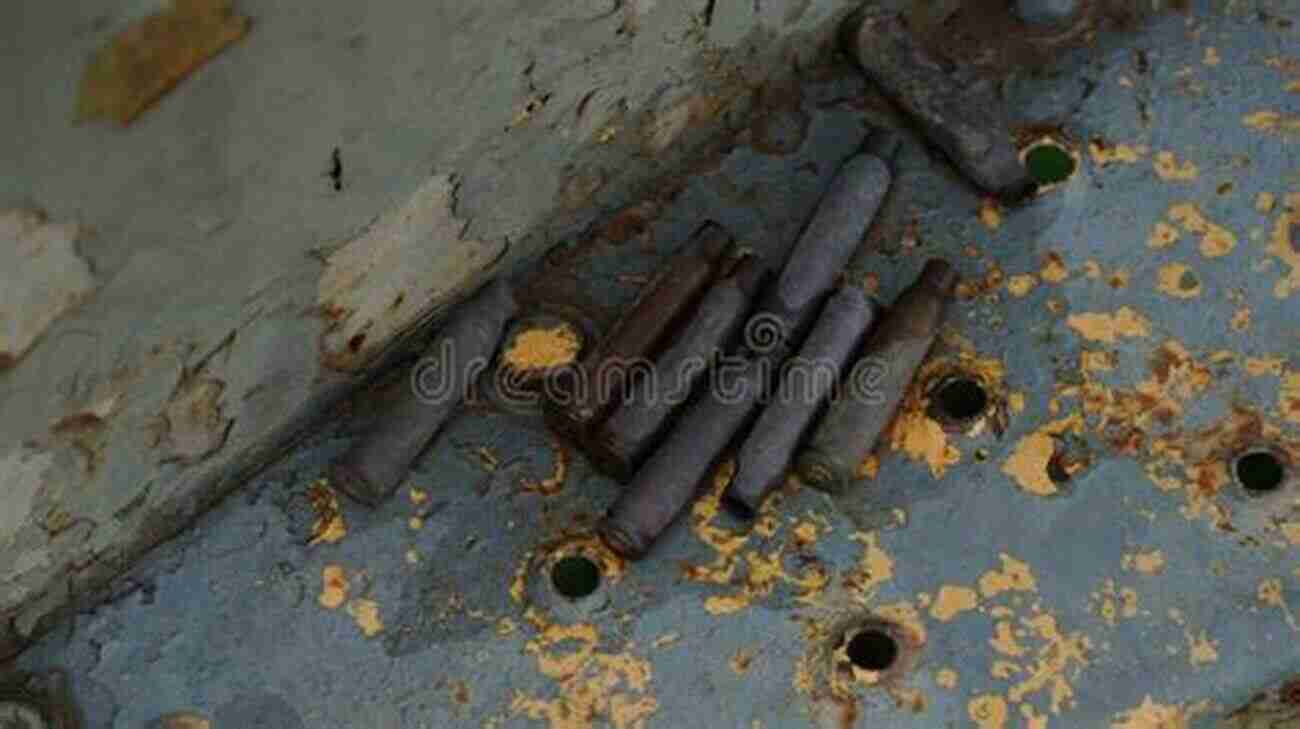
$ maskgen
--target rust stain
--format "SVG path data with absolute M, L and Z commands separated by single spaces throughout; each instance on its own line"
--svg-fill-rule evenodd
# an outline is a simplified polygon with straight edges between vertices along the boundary
M 1088 144 L 1088 149 L 1094 163 L 1097 167 L 1102 168 L 1112 163 L 1135 164 L 1141 160 L 1150 150 L 1144 145 L 1131 146 L 1126 144 L 1107 145 L 1101 140 L 1095 139 Z
M 341 565 L 331 564 L 325 566 L 322 571 L 322 590 L 318 598 L 318 603 L 323 607 L 331 610 L 339 608 L 346 601 L 349 588 L 349 581 L 345 570 Z
M 1198 702 L 1189 706 L 1160 704 L 1147 695 L 1137 707 L 1121 712 L 1115 716 L 1110 725 L 1110 729 L 1189 729 L 1194 718 L 1208 711 L 1210 707 L 1210 701 Z
M 369 599 L 357 598 L 348 601 L 345 608 L 346 612 L 350 616 L 366 638 L 371 638 L 383 632 L 384 628 L 378 604 L 374 601 Z
M 1279 215 L 1273 228 L 1266 251 L 1290 270 L 1276 282 L 1273 289 L 1273 295 L 1279 299 L 1286 298 L 1296 291 L 1300 291 L 1300 240 L 1296 240 L 1297 231 L 1300 227 L 1300 193 L 1289 193 L 1286 199 L 1286 211 Z
M 1032 292 L 1038 283 L 1038 279 L 1032 274 L 1020 274 L 1009 277 L 1006 284 L 1006 288 L 1009 294 L 1016 298 L 1022 298 Z
M 125 126 L 196 69 L 246 34 L 250 25 L 249 19 L 234 12 L 230 0 L 174 0 L 165 11 L 141 20 L 117 35 L 105 46 L 96 52 L 81 81 L 76 114 L 78 120 L 110 120 Z
M 1163 552 L 1157 549 L 1148 551 L 1140 551 L 1124 555 L 1122 561 L 1123 569 L 1127 571 L 1135 571 L 1145 575 L 1156 575 L 1162 572 L 1167 561 Z
M 938 592 L 931 607 L 929 613 L 931 617 L 941 622 L 949 622 L 961 613 L 973 610 L 978 607 L 978 595 L 975 590 L 964 586 L 943 585 Z
M 1048 466 L 1056 452 L 1056 441 L 1059 436 L 1066 433 L 1082 434 L 1084 423 L 1082 415 L 1073 413 L 1065 417 L 1048 423 L 1018 441 L 1012 453 L 1002 465 L 1002 472 L 1008 476 L 1024 491 L 1039 496 L 1049 496 L 1058 493 L 1059 489 L 1050 476 Z
M 309 546 L 323 543 L 332 544 L 341 541 L 347 534 L 346 524 L 342 514 L 337 495 L 325 478 L 318 479 L 308 488 L 307 497 L 316 517 L 312 529 L 312 536 L 308 543 Z
M 1055 284 L 1061 283 L 1068 278 L 1069 272 L 1060 255 L 1054 252 L 1049 252 L 1044 256 L 1044 260 L 1039 272 L 1040 278 L 1045 282 Z
M 1231 231 L 1210 221 L 1195 203 L 1179 203 L 1170 207 L 1167 216 L 1189 234 L 1201 234 L 1199 249 L 1202 255 L 1208 258 L 1222 257 L 1230 253 L 1237 246 L 1237 238 Z
M 553 472 L 547 477 L 540 480 L 524 480 L 521 486 L 523 491 L 537 493 L 548 496 L 555 495 L 561 491 L 567 478 L 568 458 L 567 450 L 558 442 L 552 442 L 553 462 Z

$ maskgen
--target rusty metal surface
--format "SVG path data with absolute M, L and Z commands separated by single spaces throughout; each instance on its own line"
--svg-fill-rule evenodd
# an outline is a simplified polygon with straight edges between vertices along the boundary
M 965 277 L 939 342 L 855 490 L 837 498 L 792 483 L 747 526 L 717 506 L 726 472 L 640 563 L 624 564 L 589 535 L 622 488 L 561 447 L 535 416 L 475 405 L 454 418 L 393 501 L 372 512 L 341 504 L 342 530 L 321 523 L 308 491 L 350 440 L 347 418 L 251 484 L 121 583 L 115 601 L 73 619 L 22 657 L 21 667 L 66 666 L 89 727 L 141 727 L 170 712 L 195 712 L 216 727 L 821 727 L 1203 727 L 1300 669 L 1300 519 L 1295 459 L 1300 456 L 1300 263 L 1293 226 L 1300 207 L 1295 114 L 1300 44 L 1279 3 L 1200 6 L 1135 35 L 1106 37 L 1067 58 L 1055 79 L 1014 78 L 1003 87 L 1025 144 L 1050 136 L 1076 154 L 1077 174 L 1021 209 L 1000 209 L 967 186 L 915 136 L 904 136 L 895 185 L 871 234 L 881 252 L 856 258 L 847 277 L 891 301 L 933 255 L 948 258 Z M 779 104 L 757 129 L 795 131 L 775 147 L 747 135 L 713 167 L 697 174 L 639 236 L 574 246 L 551 275 L 568 275 L 582 297 L 612 310 L 633 299 L 637 282 L 704 219 L 716 219 L 752 248 L 775 256 L 792 243 L 836 167 L 860 146 L 868 120 L 887 120 L 848 64 L 804 85 L 796 110 Z M 1291 469 L 1276 491 L 1254 496 L 1232 480 L 1230 459 L 1249 448 L 1266 448 Z M 929 398 L 956 375 L 980 383 L 988 400 L 975 418 L 941 419 Z M 849 669 L 851 638 L 875 626 L 893 637 L 902 654 L 882 673 Z M 573 601 L 557 593 L 550 573 L 564 556 L 590 559 L 603 573 L 593 592 Z

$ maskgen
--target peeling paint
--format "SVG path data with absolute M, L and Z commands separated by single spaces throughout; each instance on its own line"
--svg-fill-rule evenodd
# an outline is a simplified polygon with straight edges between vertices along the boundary
M 1002 472 L 1008 476 L 1024 491 L 1039 496 L 1049 496 L 1058 493 L 1059 489 L 1050 475 L 1048 466 L 1056 450 L 1056 437 L 1068 432 L 1080 434 L 1084 425 L 1082 416 L 1076 412 L 1066 417 L 1047 423 L 1018 441 L 1012 453 L 1002 465 Z
M 1174 262 L 1161 266 L 1157 272 L 1157 290 L 1169 296 L 1180 299 L 1188 299 L 1201 295 L 1202 287 L 1198 277 L 1188 266 L 1182 263 Z
M 1191 181 L 1197 179 L 1199 175 L 1199 167 L 1188 159 L 1179 163 L 1172 151 L 1160 151 L 1153 157 L 1153 168 L 1159 178 L 1165 181 Z
M 1167 562 L 1163 552 L 1158 550 L 1142 551 L 1123 555 L 1122 566 L 1127 571 L 1135 571 L 1147 575 L 1156 575 L 1162 572 Z
M 1087 340 L 1113 344 L 1121 338 L 1134 338 L 1150 336 L 1150 321 L 1131 308 L 1123 305 L 1114 314 L 1102 312 L 1077 314 L 1067 318 L 1066 324 Z
M 352 617 L 355 623 L 365 637 L 370 638 L 380 634 L 385 629 L 381 618 L 378 604 L 373 600 L 358 598 L 347 601 L 345 608 L 347 614 Z
M 961 613 L 975 609 L 978 605 L 978 596 L 975 590 L 967 587 L 950 585 L 943 585 L 936 596 L 933 604 L 930 609 L 930 616 L 941 622 L 948 622 Z
M 1274 284 L 1273 295 L 1279 299 L 1286 298 L 1296 291 L 1300 291 L 1300 242 L 1295 239 L 1296 231 L 1300 226 L 1300 193 L 1292 193 L 1287 196 L 1287 211 L 1277 217 L 1266 251 L 1290 270 Z
M 1236 247 L 1237 238 L 1231 231 L 1210 221 L 1195 203 L 1179 203 L 1170 207 L 1167 214 L 1171 220 L 1178 224 L 1188 233 L 1201 235 L 1199 250 L 1205 258 L 1215 258 L 1227 255 Z
M 1158 704 L 1148 694 L 1140 705 L 1132 709 L 1121 712 L 1115 716 L 1110 725 L 1110 729 L 1190 729 L 1192 719 L 1209 710 L 1209 702 L 1205 701 L 1186 706 Z
M 999 557 L 1002 565 L 1000 569 L 991 570 L 982 574 L 978 581 L 980 593 L 984 598 L 990 598 L 1009 591 L 1026 592 L 1036 592 L 1037 584 L 1032 572 L 1027 564 L 1003 552 Z
M 331 564 L 324 567 L 322 571 L 322 590 L 318 598 L 318 604 L 327 609 L 336 609 L 343 605 L 347 598 L 349 587 L 349 581 L 345 570 L 342 566 Z

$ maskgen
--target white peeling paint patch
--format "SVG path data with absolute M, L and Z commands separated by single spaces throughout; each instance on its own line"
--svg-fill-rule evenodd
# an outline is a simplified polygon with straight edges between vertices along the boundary
M 27 353 L 43 332 L 61 316 L 77 306 L 96 288 L 90 265 L 76 253 L 75 243 L 80 234 L 80 227 L 72 223 L 56 224 L 47 223 L 44 214 L 35 210 L 11 209 L 0 212 L 0 370 L 13 366 Z
M 346 371 L 361 370 L 394 339 L 439 306 L 450 304 L 456 295 L 468 292 L 504 251 L 506 243 L 461 239 L 464 223 L 453 216 L 452 208 L 455 185 L 450 175 L 438 175 L 427 180 L 405 204 L 384 214 L 364 233 L 331 255 L 318 285 L 318 302 L 329 324 L 321 343 L 322 363 L 329 368 Z

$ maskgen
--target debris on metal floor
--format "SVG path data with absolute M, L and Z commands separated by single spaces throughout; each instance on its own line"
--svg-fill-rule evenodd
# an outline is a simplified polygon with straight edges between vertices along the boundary
M 859 21 L 858 60 L 923 133 L 912 133 L 853 68 L 826 69 L 800 91 L 801 139 L 777 147 L 744 140 L 692 179 L 658 215 L 624 236 L 603 228 L 541 262 L 536 278 L 519 282 L 515 301 L 531 303 L 538 280 L 564 280 L 573 296 L 521 311 L 571 332 L 527 355 L 502 316 L 475 334 L 507 342 L 509 373 L 527 362 L 594 370 L 605 356 L 661 358 L 678 326 L 699 334 L 705 359 L 737 351 L 745 364 L 729 397 L 708 388 L 677 417 L 641 469 L 580 453 L 612 403 L 551 390 L 536 376 L 522 390 L 487 382 L 456 416 L 418 425 L 442 431 L 388 499 L 388 477 L 363 508 L 334 496 L 328 465 L 358 447 L 411 385 L 406 376 L 358 397 L 332 427 L 122 581 L 111 603 L 77 618 L 22 656 L 19 667 L 66 666 L 89 727 L 143 726 L 184 711 L 216 726 L 695 727 L 1105 726 L 1119 728 L 1294 725 L 1300 637 L 1300 332 L 1294 322 L 1300 189 L 1288 99 L 1297 90 L 1296 29 L 1270 15 L 1195 8 L 1130 36 L 1104 35 L 1063 55 L 1059 77 L 1014 76 L 1001 84 L 1005 123 L 992 85 L 957 86 L 984 99 L 968 133 L 942 138 L 953 111 L 892 75 L 921 51 L 889 29 L 897 59 L 863 39 L 885 19 Z M 727 497 L 748 459 L 719 456 L 783 379 L 757 365 L 793 354 L 835 285 L 895 303 L 862 340 L 888 368 L 857 387 L 884 389 L 879 410 L 853 414 L 854 396 L 833 401 L 803 457 L 776 450 L 821 491 L 790 477 L 763 499 Z M 780 324 L 766 349 L 726 306 L 717 322 L 695 323 L 690 312 L 722 290 L 745 302 L 752 287 L 759 314 Z M 745 260 L 788 263 L 765 286 L 708 287 Z M 867 131 L 893 128 L 891 145 Z

